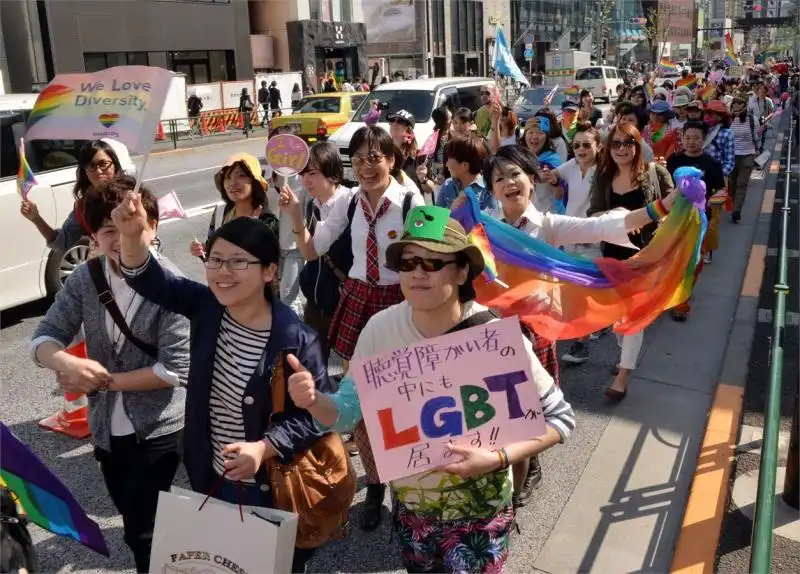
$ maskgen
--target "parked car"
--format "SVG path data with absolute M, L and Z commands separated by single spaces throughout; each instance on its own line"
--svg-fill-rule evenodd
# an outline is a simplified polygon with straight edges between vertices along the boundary
M 544 107 L 544 99 L 552 90 L 552 86 L 543 86 L 526 89 L 522 92 L 517 99 L 513 107 L 514 113 L 517 117 L 520 125 L 524 125 L 526 121 L 534 116 L 538 110 Z M 550 105 L 554 111 L 558 114 L 565 99 L 563 91 L 559 90 L 553 97 Z
M 16 176 L 19 168 L 18 146 L 20 138 L 24 138 L 28 114 L 36 101 L 36 94 L 22 95 L 9 94 L 0 96 L 0 205 L 0 245 L 5 246 L 0 252 L 0 311 L 56 293 L 74 268 L 86 259 L 89 250 L 87 237 L 65 253 L 50 250 L 34 225 L 20 214 L 20 198 Z M 79 140 L 34 140 L 25 142 L 25 154 L 38 183 L 29 193 L 28 197 L 37 204 L 40 215 L 55 228 L 61 224 L 73 208 L 73 187 L 75 183 L 78 151 L 86 142 Z
M 328 139 L 339 149 L 344 167 L 345 181 L 350 182 L 354 181 L 349 149 L 350 140 L 355 132 L 365 125 L 363 119 L 370 110 L 370 103 L 373 99 L 381 102 L 381 113 L 377 124 L 388 131 L 389 127 L 387 120 L 389 114 L 403 109 L 414 115 L 416 122 L 414 132 L 418 145 L 422 146 L 433 133 L 434 127 L 431 115 L 434 108 L 444 105 L 454 110 L 460 107 L 466 107 L 474 111 L 481 107 L 480 88 L 492 81 L 488 79 L 474 78 L 428 78 L 385 83 L 377 87 L 362 102 L 349 121 Z
M 611 66 L 589 66 L 591 67 L 582 68 L 575 70 L 575 83 L 582 89 L 586 89 L 590 90 L 596 99 L 603 99 L 608 102 L 615 98 L 617 85 L 622 84 L 623 80 L 618 74 L 616 68 Z
M 309 143 L 326 140 L 351 118 L 354 110 L 362 103 L 367 94 L 363 92 L 337 92 L 315 94 L 304 97 L 299 101 L 290 115 L 274 117 L 271 124 L 272 133 L 292 133 L 299 136 Z

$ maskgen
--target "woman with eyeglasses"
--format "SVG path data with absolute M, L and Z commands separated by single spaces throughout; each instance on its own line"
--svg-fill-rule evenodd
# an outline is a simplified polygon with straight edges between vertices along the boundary
M 283 207 L 292 215 L 298 248 L 308 262 L 326 254 L 335 241 L 345 233 L 350 233 L 353 262 L 342 288 L 337 308 L 331 321 L 329 335 L 333 350 L 346 362 L 351 359 L 360 334 L 370 317 L 386 308 L 403 300 L 397 272 L 386 268 L 385 251 L 389 245 L 401 237 L 406 216 L 412 207 L 424 205 L 420 193 L 409 192 L 390 174 L 395 165 L 395 144 L 387 132 L 376 126 L 366 126 L 355 131 L 349 149 L 358 185 L 351 200 L 337 202 L 324 220 L 317 222 L 313 237 L 305 227 L 299 201 L 290 189 L 283 188 Z M 385 486 L 379 480 L 366 430 L 362 422 L 354 430 L 354 436 L 367 476 L 367 494 L 360 521 L 362 528 L 370 532 L 380 525 Z
M 612 129 L 595 177 L 587 213 L 589 217 L 612 213 L 621 208 L 636 213 L 652 203 L 661 201 L 668 211 L 671 207 L 671 200 L 674 196 L 674 183 L 667 169 L 658 163 L 644 161 L 642 150 L 642 136 L 633 124 L 624 123 Z M 628 384 L 637 363 L 643 340 L 643 332 L 632 335 L 616 336 L 622 351 L 620 361 L 615 371 L 616 375 L 612 384 L 605 392 L 611 400 L 621 400 L 626 396 Z M 641 223 L 628 228 L 630 244 L 640 249 L 648 245 L 658 225 L 647 217 Z M 601 246 L 603 256 L 624 260 L 636 254 L 637 249 L 614 242 L 604 241 Z
M 76 182 L 73 188 L 74 207 L 60 228 L 54 229 L 42 218 L 35 203 L 31 200 L 23 199 L 20 208 L 21 214 L 34 224 L 47 243 L 47 248 L 67 251 L 84 237 L 92 234 L 84 219 L 83 206 L 84 197 L 89 190 L 97 188 L 100 184 L 126 174 L 135 174 L 135 168 L 126 145 L 108 138 L 88 141 L 81 149 L 78 155 L 76 171 Z
M 271 287 L 281 255 L 276 226 L 251 217 L 236 217 L 215 230 L 209 240 L 205 264 L 207 285 L 171 273 L 150 254 L 146 232 L 147 217 L 138 194 L 130 193 L 111 215 L 120 233 L 120 264 L 127 282 L 138 294 L 167 310 L 189 318 L 191 331 L 190 360 L 187 388 L 183 459 L 192 489 L 202 494 L 216 492 L 215 496 L 229 503 L 268 507 L 274 506 L 268 467 L 274 460 L 286 465 L 322 438 L 310 415 L 288 399 L 282 412 L 274 414 L 270 390 L 275 363 L 286 351 L 294 354 L 313 375 L 316 388 L 330 390 L 320 337 L 302 322 L 292 310 L 274 297 Z M 303 572 L 313 549 L 295 549 L 292 572 Z

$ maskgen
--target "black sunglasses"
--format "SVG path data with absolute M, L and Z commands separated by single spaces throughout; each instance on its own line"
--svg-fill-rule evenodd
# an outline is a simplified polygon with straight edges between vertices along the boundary
M 409 272 L 414 271 L 417 267 L 421 267 L 424 272 L 437 272 L 441 270 L 446 266 L 450 264 L 456 263 L 456 260 L 446 260 L 415 257 L 405 259 L 400 259 L 398 266 L 399 271 L 404 272 Z
M 611 143 L 611 149 L 617 149 L 632 147 L 636 144 L 635 140 L 627 139 L 629 140 L 613 140 Z
M 576 149 L 581 149 L 579 148 L 587 149 L 591 149 L 593 144 L 590 142 L 574 142 L 573 144 L 573 148 Z

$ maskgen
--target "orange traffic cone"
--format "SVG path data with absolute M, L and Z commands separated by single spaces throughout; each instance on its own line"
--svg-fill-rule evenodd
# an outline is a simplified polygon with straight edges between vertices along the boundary
M 157 126 L 156 141 L 163 141 L 166 139 L 163 127 L 160 121 Z
M 88 438 L 91 434 L 88 423 L 88 401 L 85 394 L 64 392 L 64 405 L 59 412 L 39 422 L 40 427 L 49 430 L 62 433 L 73 438 L 80 439 Z M 80 358 L 88 358 L 85 341 L 81 340 L 80 342 L 66 349 L 67 353 Z

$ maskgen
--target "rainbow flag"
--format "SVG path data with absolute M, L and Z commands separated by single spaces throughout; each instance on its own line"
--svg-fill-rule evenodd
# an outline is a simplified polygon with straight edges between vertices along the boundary
M 698 87 L 698 81 L 696 75 L 691 74 L 686 77 L 680 79 L 676 81 L 675 86 L 677 88 L 685 87 L 693 91 Z
M 23 140 L 20 140 L 19 153 L 19 167 L 17 177 L 19 192 L 23 199 L 27 199 L 27 195 L 34 186 L 38 184 L 34 174 L 27 161 L 24 150 L 24 144 Z
M 652 82 L 647 82 L 644 86 L 644 91 L 647 101 L 652 103 L 655 99 L 655 90 L 654 86 Z
M 739 65 L 738 57 L 736 57 L 734 45 L 730 32 L 726 32 L 725 39 L 726 49 L 726 53 L 724 57 L 724 61 L 727 66 L 735 66 Z
M 581 89 L 579 85 L 572 85 L 571 87 L 565 88 L 563 92 L 565 96 L 579 96 L 581 91 Z
M 45 529 L 58 535 L 71 538 L 106 556 L 110 555 L 100 527 L 88 517 L 64 484 L 56 477 L 28 447 L 18 440 L 4 424 L 0 421 L 0 485 L 8 487 L 16 496 L 18 505 L 30 521 Z
M 668 58 L 661 58 L 659 65 L 659 69 L 662 73 L 673 72 L 677 72 L 677 65 L 669 60 Z
M 451 213 L 479 243 L 484 240 L 483 253 L 490 253 L 491 269 L 502 281 L 474 282 L 479 302 L 497 310 L 504 316 L 518 315 L 539 335 L 551 340 L 565 340 L 579 338 L 611 325 L 621 334 L 635 334 L 648 326 L 663 312 L 686 300 L 693 289 L 696 268 L 701 259 L 701 247 L 707 226 L 705 211 L 705 188 L 701 171 L 694 168 L 679 168 L 675 175 L 682 193 L 647 247 L 628 260 L 623 261 L 601 258 L 594 261 L 570 255 L 480 211 L 478 199 L 470 189 L 466 190 L 468 203 Z
M 700 97 L 703 102 L 707 104 L 713 98 L 715 94 L 718 86 L 714 83 L 708 83 L 700 92 Z
M 485 264 L 483 275 L 487 282 L 492 282 L 498 280 L 496 261 L 491 249 L 489 242 L 482 224 L 477 224 L 472 230 L 468 237 L 469 243 L 476 246 L 481 252 L 483 256 Z

